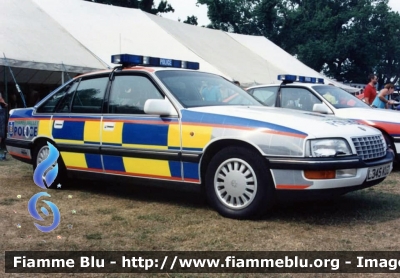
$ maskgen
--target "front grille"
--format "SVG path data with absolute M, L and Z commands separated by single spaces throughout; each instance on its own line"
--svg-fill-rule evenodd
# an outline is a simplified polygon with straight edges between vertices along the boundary
M 362 160 L 369 160 L 382 157 L 386 155 L 386 145 L 384 141 L 384 139 L 382 135 L 376 135 L 376 136 L 354 137 L 352 140 L 355 146 L 357 153 L 357 155 L 361 156 Z

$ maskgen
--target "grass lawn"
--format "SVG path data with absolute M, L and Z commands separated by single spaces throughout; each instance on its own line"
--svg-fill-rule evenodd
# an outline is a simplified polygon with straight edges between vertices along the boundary
M 8 158 L 8 161 L 0 161 L 0 250 L 61 251 L 159 251 L 349 251 L 393 251 L 400 250 L 400 234 L 398 230 L 400 226 L 400 167 L 396 164 L 394 170 L 384 182 L 371 188 L 351 193 L 331 201 L 286 203 L 278 205 L 268 216 L 256 221 L 241 221 L 224 218 L 210 208 L 196 190 L 183 190 L 146 186 L 145 182 L 139 185 L 128 185 L 77 180 L 71 185 L 55 190 L 47 190 L 51 197 L 46 199 L 57 205 L 61 214 L 61 224 L 51 233 L 42 233 L 33 226 L 35 221 L 27 211 L 28 200 L 35 194 L 44 190 L 35 185 L 32 179 L 33 172 L 30 165 Z M 189 275 L 167 274 L 157 274 L 150 277 L 207 277 L 211 275 L 193 274 Z M 131 277 L 127 274 L 110 275 L 102 274 L 74 274 L 79 277 Z M 249 277 L 250 275 L 217 274 L 213 277 Z M 4 273 L 4 252 L 0 258 L 0 266 Z M 271 277 L 291 277 L 291 274 L 277 275 Z M 13 274 L 9 277 L 26 277 L 26 275 Z M 67 275 L 59 275 L 49 274 L 48 277 L 63 277 Z M 300 275 L 295 276 L 306 277 L 315 277 L 319 275 Z M 52 219 L 47 220 L 42 225 L 50 225 Z M 256 274 L 251 277 L 266 277 Z M 336 274 L 341 277 L 350 275 Z

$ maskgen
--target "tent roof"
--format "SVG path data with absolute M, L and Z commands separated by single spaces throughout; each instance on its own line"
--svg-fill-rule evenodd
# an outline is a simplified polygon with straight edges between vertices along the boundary
M 189 25 L 155 16 L 148 15 L 160 26 L 199 56 L 213 64 L 226 75 L 230 76 L 232 79 L 237 80 L 243 85 L 249 85 L 263 83 L 270 83 L 276 79 L 276 74 L 279 70 L 275 65 L 263 59 L 256 53 L 250 50 L 230 37 L 227 33 L 221 31 Z
M 253 36 L 230 33 L 227 34 L 237 41 L 242 44 L 255 53 L 256 53 L 265 60 L 272 64 L 276 65 L 280 70 L 279 74 L 289 74 L 306 76 L 323 78 L 325 79 L 325 83 L 329 84 L 329 83 L 344 89 L 349 92 L 359 91 L 359 89 L 354 88 L 341 83 L 334 80 L 330 79 L 307 66 L 303 63 L 263 36 Z M 276 81 L 277 75 L 273 79 Z
M 152 20 L 150 18 L 147 13 L 137 9 L 122 8 L 114 6 L 98 4 L 80 0 L 32 0 L 56 21 L 61 25 L 77 40 L 94 53 L 105 63 L 112 67 L 116 65 L 111 64 L 111 54 L 125 53 L 178 59 L 182 60 L 199 62 L 201 70 L 223 75 L 214 65 L 199 57 L 184 45 L 170 35 Z
M 1 43 L 0 50 L 2 51 L 0 59 L 1 71 L 0 81 L 4 81 L 4 66 L 12 66 L 14 74 L 19 76 L 18 82 L 33 81 L 39 83 L 52 83 L 57 80 L 62 79 L 60 73 L 54 75 L 54 71 L 67 71 L 77 73 L 95 69 L 100 69 L 105 68 L 105 64 L 98 59 L 81 44 L 77 41 L 61 26 L 30 0 L 26 0 L 10 1 L 2 0 L 1 10 L 3 16 L 0 17 L 0 39 Z M 37 72 L 44 70 L 43 74 Z M 7 80 L 12 78 L 8 75 Z M 8 59 L 4 59 L 4 54 Z M 9 70 L 5 71 L 9 74 Z
M 114 66 L 110 60 L 111 54 L 128 53 L 200 62 L 200 70 L 219 74 L 231 80 L 237 80 L 244 86 L 259 84 L 275 83 L 277 75 L 283 73 L 322 76 L 308 67 L 264 37 L 240 35 L 190 25 L 149 14 L 139 10 L 99 4 L 81 0 L 22 0 L 14 1 L 0 0 L 3 15 L 0 19 L 1 27 L 0 31 L 1 49 L 9 59 L 0 59 L 0 82 L 4 76 L 6 63 L 12 66 L 18 82 L 57 84 L 62 75 L 53 72 L 63 72 L 80 73 Z M 355 89 L 330 80 L 328 82 L 350 90 Z M 7 80 L 11 80 L 11 76 L 6 76 Z

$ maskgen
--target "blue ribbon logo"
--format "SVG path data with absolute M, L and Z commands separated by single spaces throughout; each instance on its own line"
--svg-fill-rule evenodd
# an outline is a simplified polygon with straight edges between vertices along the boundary
M 53 203 L 49 201 L 43 200 L 43 202 L 47 204 L 50 208 L 53 214 L 53 221 L 51 225 L 49 226 L 42 226 L 36 223 L 34 223 L 37 229 L 38 229 L 42 232 L 49 232 L 53 230 L 59 225 L 60 221 L 60 213 L 58 207 Z M 52 196 L 45 192 L 40 192 L 36 194 L 29 200 L 28 205 L 28 210 L 32 217 L 39 221 L 43 221 L 45 220 L 41 217 L 36 209 L 36 205 L 39 198 L 43 196 L 51 197 Z M 48 210 L 44 207 L 41 207 L 41 212 L 47 216 L 49 215 L 49 214 Z
M 58 151 L 52 144 L 48 142 L 47 144 L 49 148 L 49 153 L 48 157 L 39 164 L 37 166 L 34 172 L 33 179 L 35 183 L 35 184 L 44 189 L 46 189 L 51 186 L 52 182 L 53 183 L 57 176 L 58 172 L 58 167 L 57 160 L 59 156 L 59 152 Z
M 58 166 L 57 162 L 59 155 L 58 151 L 51 143 L 47 142 L 49 149 L 49 155 L 42 162 L 38 164 L 34 172 L 33 177 L 35 184 L 44 189 L 46 189 L 52 185 L 56 178 L 58 173 Z M 49 226 L 44 226 L 34 223 L 37 229 L 43 232 L 49 232 L 55 229 L 59 225 L 60 221 L 60 213 L 58 207 L 53 203 L 49 201 L 43 200 L 43 202 L 49 206 L 53 215 L 53 223 Z M 51 197 L 52 196 L 45 192 L 41 192 L 36 194 L 29 200 L 28 205 L 28 211 L 32 217 L 39 221 L 43 221 L 45 220 L 41 217 L 36 209 L 36 205 L 39 198 L 43 196 Z M 41 207 L 41 211 L 45 216 L 49 216 L 49 211 L 45 207 Z

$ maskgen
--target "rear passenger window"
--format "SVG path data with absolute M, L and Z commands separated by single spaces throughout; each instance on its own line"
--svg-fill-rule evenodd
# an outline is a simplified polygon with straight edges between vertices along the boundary
M 274 107 L 275 105 L 278 88 L 279 87 L 268 87 L 264 88 L 255 88 L 252 94 L 254 97 L 255 98 L 265 105 Z
M 80 82 L 76 82 L 72 84 L 71 84 L 67 90 L 67 92 L 66 94 L 57 106 L 55 112 L 58 113 L 66 113 L 70 112 L 71 104 L 72 101 L 73 95 L 79 83 Z
M 108 80 L 108 77 L 103 77 L 101 78 L 82 80 L 79 84 L 74 97 L 71 112 L 74 113 L 101 113 L 102 109 L 103 101 Z
M 39 113 L 53 113 L 58 104 L 62 101 L 64 97 L 70 88 L 72 86 L 68 85 L 67 86 L 63 88 L 58 92 L 53 95 L 42 104 L 39 106 L 36 112 Z

